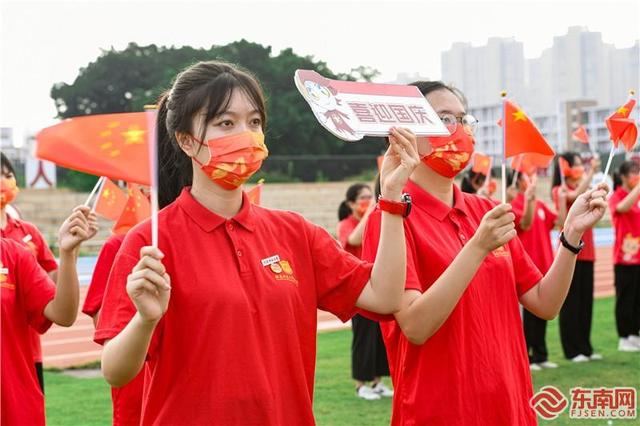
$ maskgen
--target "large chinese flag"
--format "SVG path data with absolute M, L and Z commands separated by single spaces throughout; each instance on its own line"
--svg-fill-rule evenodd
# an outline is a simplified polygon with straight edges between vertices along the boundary
M 536 172 L 538 168 L 547 168 L 550 164 L 554 157 L 540 154 L 532 153 L 527 153 L 516 156 L 512 159 L 511 168 L 525 174 L 530 175 Z
M 486 155 L 475 152 L 474 157 L 474 161 L 472 169 L 473 173 L 479 173 L 485 176 L 489 175 L 491 167 L 491 157 Z
M 536 153 L 549 156 L 554 156 L 555 154 L 533 122 L 529 118 L 516 104 L 508 100 L 504 100 L 504 110 L 505 142 L 504 153 L 505 159 L 519 154 L 528 153 Z
M 638 136 L 637 126 L 632 118 L 628 118 L 636 103 L 635 99 L 632 98 L 623 106 L 617 110 L 606 119 L 606 124 L 610 133 L 610 137 L 615 147 L 618 147 L 619 142 L 621 141 L 626 151 L 630 152 L 636 144 Z
M 589 136 L 584 125 L 580 125 L 572 134 L 573 139 L 574 139 L 584 144 L 589 144 Z
M 136 225 L 151 216 L 151 208 L 149 202 L 136 185 L 130 185 L 128 189 L 128 198 L 125 207 L 117 221 L 112 228 L 113 233 L 119 235 L 123 235 Z
M 105 179 L 95 205 L 95 212 L 100 215 L 108 219 L 115 221 L 119 218 L 127 203 L 127 197 L 123 191 L 114 183 L 110 179 L 106 178 Z
M 36 157 L 54 162 L 60 166 L 95 175 L 148 185 L 150 182 L 148 140 L 148 119 L 144 112 L 138 112 L 74 117 L 42 130 L 37 135 Z

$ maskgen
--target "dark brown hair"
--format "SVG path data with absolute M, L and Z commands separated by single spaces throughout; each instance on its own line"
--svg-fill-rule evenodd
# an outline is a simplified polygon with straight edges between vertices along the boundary
M 193 120 L 197 113 L 204 109 L 206 113 L 204 121 L 205 125 L 202 135 L 197 135 L 200 140 L 204 139 L 207 123 L 227 110 L 234 90 L 241 89 L 261 115 L 263 130 L 266 122 L 266 110 L 264 94 L 258 81 L 252 74 L 235 65 L 219 61 L 196 62 L 177 75 L 171 89 L 160 96 L 157 123 L 159 183 L 159 204 L 161 208 L 173 202 L 179 195 L 183 187 L 192 185 L 193 172 L 191 159 L 183 152 L 176 139 L 176 132 L 193 135 Z

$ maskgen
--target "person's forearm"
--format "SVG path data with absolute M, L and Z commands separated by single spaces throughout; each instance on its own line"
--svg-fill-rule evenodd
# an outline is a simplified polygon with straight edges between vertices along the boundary
M 153 332 L 158 322 L 150 322 L 143 320 L 137 312 L 124 329 L 115 337 L 111 341 L 106 342 L 102 354 L 102 359 L 101 366 L 103 375 L 109 384 L 114 387 L 120 387 L 125 385 L 131 381 L 140 371 L 144 364 Z
M 453 261 L 428 290 L 415 299 L 408 307 L 399 312 L 396 316 L 404 334 L 413 344 L 422 344 L 436 332 L 448 318 L 455 307 L 485 258 L 486 254 L 471 244 L 466 244 Z
M 557 316 L 563 304 L 569 290 L 575 267 L 577 255 L 560 245 L 557 252 L 554 260 L 549 270 L 539 283 L 533 290 L 535 292 L 534 298 L 528 298 L 529 303 L 525 303 L 525 308 L 540 318 L 550 320 Z M 572 246 L 578 246 L 582 236 L 565 228 L 565 237 Z
M 406 247 L 403 217 L 386 212 L 382 212 L 381 223 L 380 240 L 370 280 L 370 287 L 373 293 L 372 301 L 375 306 L 375 311 L 381 313 L 394 313 L 400 308 L 406 279 Z
M 366 217 L 363 217 L 348 237 L 347 240 L 348 244 L 352 246 L 360 246 L 362 243 L 364 230 L 366 225 Z
M 637 201 L 640 196 L 640 185 L 638 185 L 616 206 L 616 212 L 624 214 L 631 210 L 633 206 Z
M 529 200 L 525 198 L 525 205 L 524 214 L 520 222 L 520 228 L 524 231 L 529 230 L 532 224 L 533 220 L 534 213 L 535 207 L 535 200 Z
M 71 326 L 77 317 L 79 301 L 79 285 L 76 264 L 78 249 L 71 251 L 60 251 L 60 264 L 57 278 L 55 298 L 45 307 L 44 313 L 46 317 L 55 323 L 62 326 Z

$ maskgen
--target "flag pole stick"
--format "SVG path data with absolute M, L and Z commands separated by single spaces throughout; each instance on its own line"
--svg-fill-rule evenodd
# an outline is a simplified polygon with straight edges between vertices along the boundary
M 610 151 L 608 160 L 603 174 L 603 178 L 602 182 L 605 182 L 610 169 L 610 168 L 615 151 L 615 145 L 612 144 L 611 150 Z
M 102 182 L 100 188 L 97 193 L 98 194 L 94 202 L 93 203 L 91 211 L 94 212 L 96 211 L 98 201 L 99 201 L 100 194 L 101 194 L 103 190 L 107 180 L 107 178 L 103 176 L 102 178 L 101 176 Z
M 104 179 L 105 178 L 101 176 L 96 183 L 93 188 L 89 195 L 84 204 L 84 206 L 89 206 L 91 200 L 95 194 L 99 187 L 101 187 L 101 185 Z
M 519 176 L 519 170 L 517 169 L 515 169 L 514 175 L 512 179 L 512 181 L 510 185 L 511 187 L 515 187 L 517 181 Z M 525 154 L 519 154 L 520 166 L 521 167 L 522 167 L 523 155 Z
M 158 212 L 159 208 L 158 195 L 158 181 L 157 148 L 156 122 L 157 120 L 157 105 L 145 105 L 145 111 L 147 116 L 148 130 L 149 161 L 150 167 L 150 193 L 151 215 L 151 234 L 152 246 L 158 248 Z
M 502 203 L 506 203 L 506 156 L 505 158 L 506 150 L 506 124 L 507 126 L 505 113 L 506 109 L 505 105 L 506 101 L 506 91 L 502 91 L 500 95 L 502 99 L 502 147 L 501 176 L 501 187 Z

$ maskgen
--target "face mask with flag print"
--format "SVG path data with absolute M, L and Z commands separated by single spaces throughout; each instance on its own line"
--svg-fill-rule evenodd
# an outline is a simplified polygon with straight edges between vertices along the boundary
M 3 208 L 7 205 L 14 201 L 18 194 L 19 190 L 17 186 L 15 178 L 2 178 L 1 182 L 0 193 L 0 208 Z
M 238 134 L 216 138 L 209 140 L 205 143 L 195 140 L 208 148 L 210 157 L 207 163 L 202 163 L 193 157 L 194 161 L 200 165 L 204 173 L 215 183 L 227 190 L 233 190 L 244 184 L 253 174 L 257 172 L 268 155 L 268 150 L 264 142 L 264 134 L 255 132 L 247 131 Z
M 363 216 L 366 212 L 370 205 L 372 201 L 372 199 L 362 199 L 357 202 L 356 206 L 356 210 L 359 216 Z
M 430 153 L 422 158 L 422 162 L 442 176 L 452 178 L 465 168 L 470 161 L 474 150 L 475 141 L 464 126 L 456 126 L 455 132 L 448 136 L 436 137 L 432 136 L 427 138 L 432 150 Z
M 570 166 L 567 160 L 561 157 L 560 156 L 559 161 L 561 172 L 564 176 L 572 179 L 577 180 L 581 179 L 584 174 L 584 165 Z
M 640 182 L 640 175 L 636 174 L 637 175 L 630 176 L 628 179 L 628 184 L 631 190 L 632 189 L 633 190 Z

